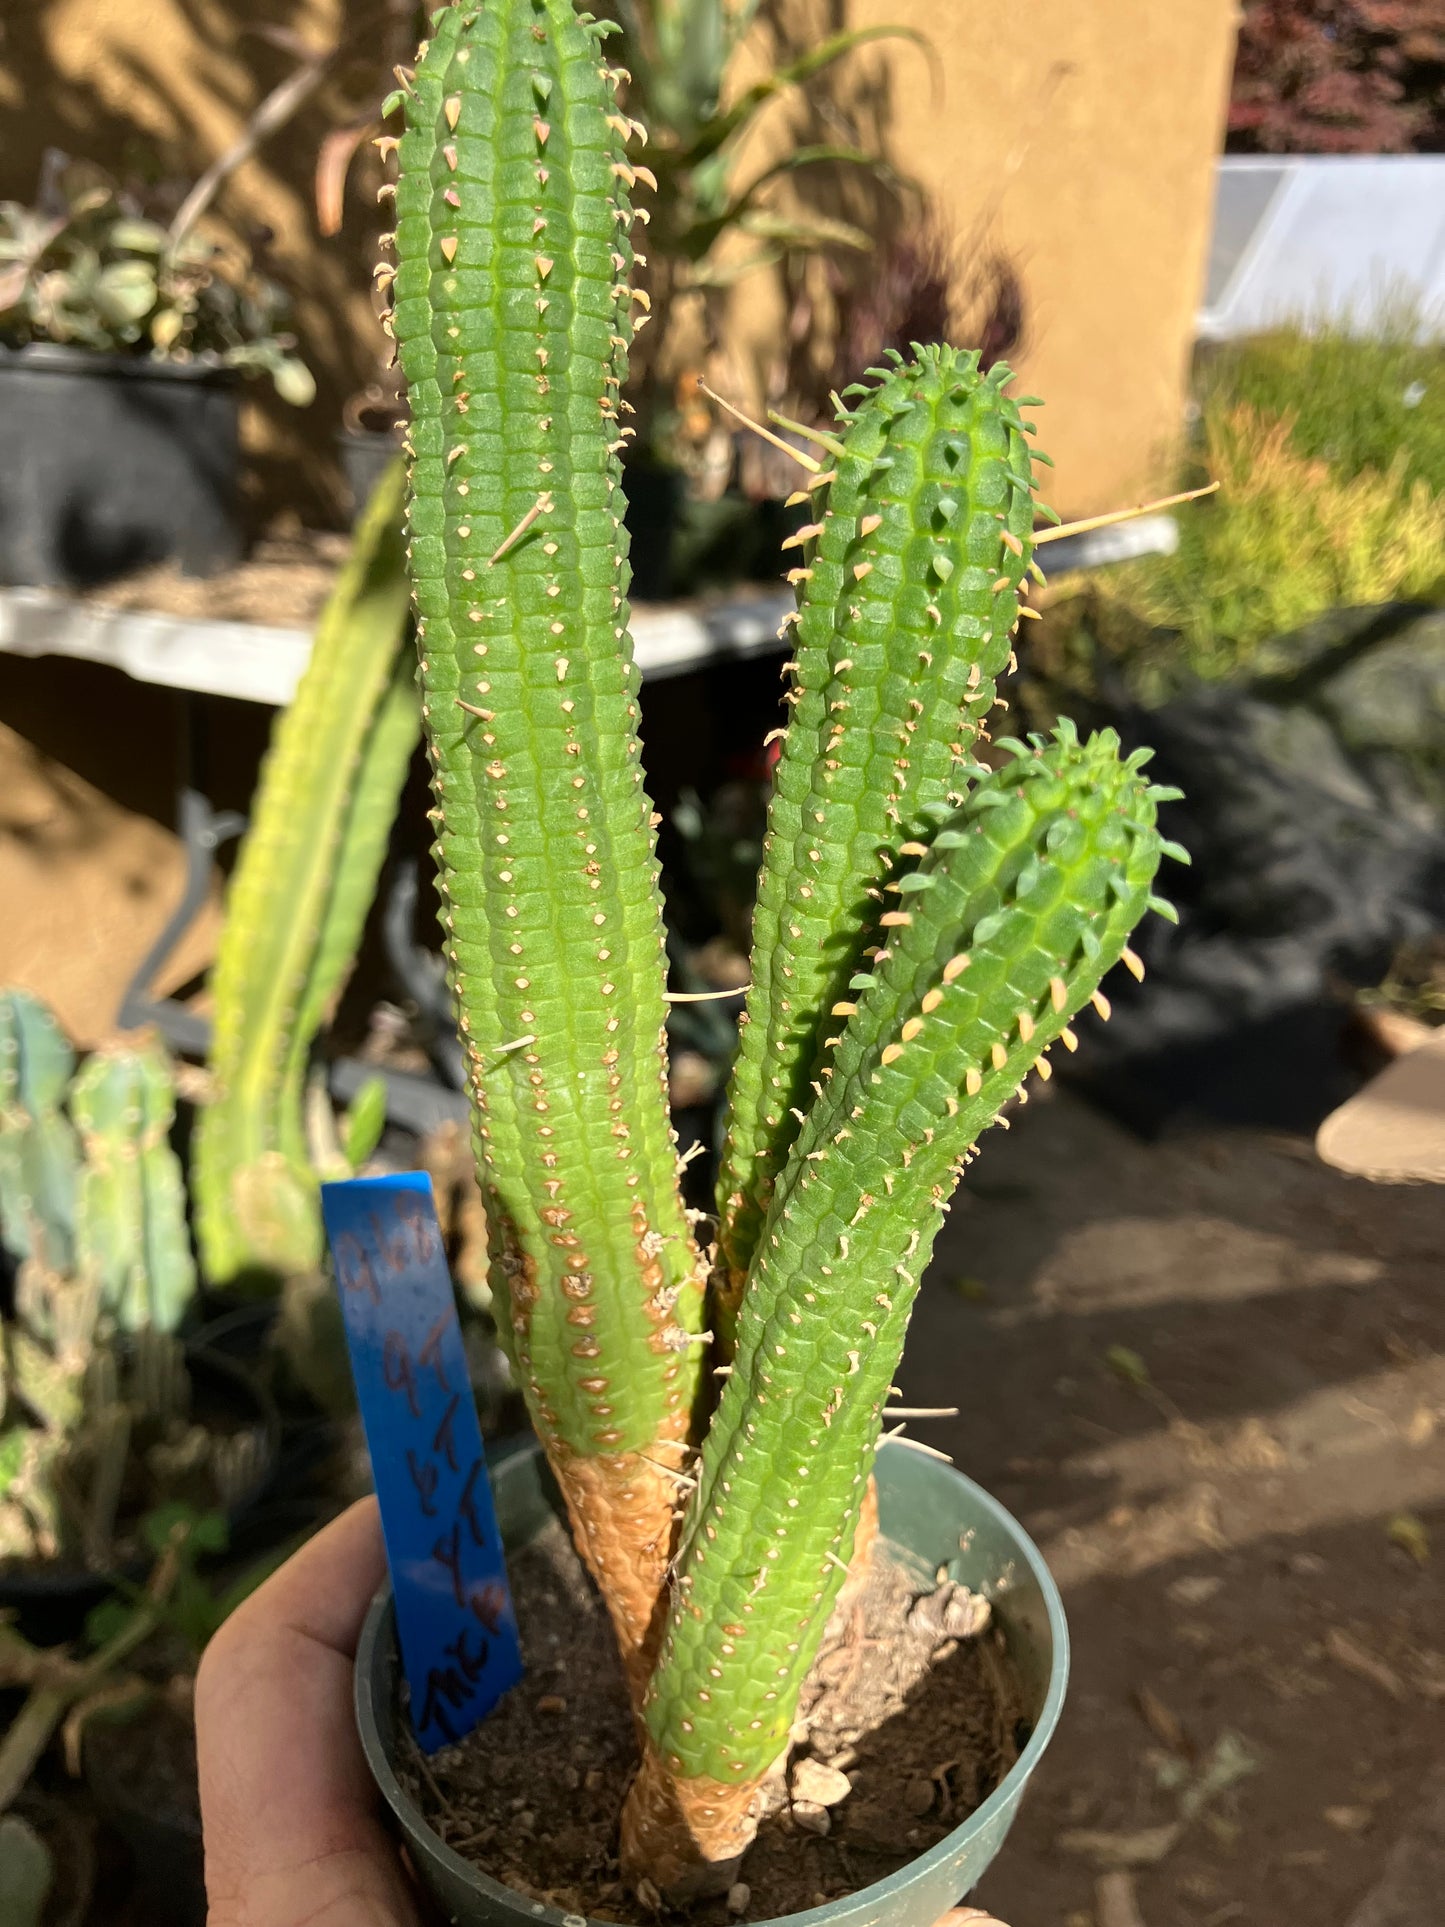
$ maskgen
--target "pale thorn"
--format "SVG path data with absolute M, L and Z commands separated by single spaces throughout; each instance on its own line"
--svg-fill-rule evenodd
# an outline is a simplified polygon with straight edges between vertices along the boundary
M 698 385 L 701 392 L 751 430 L 798 462 L 803 468 L 816 475 L 823 467 L 820 461 L 801 452 L 766 427 L 754 421 L 733 404 L 718 394 L 705 382 L 699 381 Z
M 671 1004 L 716 1001 L 747 994 L 752 988 L 750 983 L 733 989 L 723 989 L 704 992 L 682 993 L 665 992 L 665 1001 Z
M 1112 512 L 1035 532 L 1032 539 L 1035 546 L 1099 528 L 1113 525 L 1186 503 L 1217 492 L 1221 485 L 1217 480 L 1205 486 Z
M 951 1455 L 904 1434 L 900 1431 L 896 1441 L 909 1449 L 945 1462 L 949 1464 L 953 1463 Z
M 549 493 L 543 492 L 489 558 L 489 565 L 495 565 L 521 538 L 542 514 L 551 511 L 552 499 Z
M 1136 980 L 1142 982 L 1145 975 L 1144 963 L 1130 947 L 1125 946 L 1121 952 L 1121 960 Z

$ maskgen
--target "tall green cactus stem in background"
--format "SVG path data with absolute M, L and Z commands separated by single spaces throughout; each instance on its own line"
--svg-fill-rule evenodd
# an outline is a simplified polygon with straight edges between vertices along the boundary
M 215 1016 L 210 1066 L 216 1092 L 200 1116 L 193 1167 L 198 1230 L 204 1272 L 214 1285 L 255 1275 L 304 1273 L 318 1263 L 322 1244 L 317 1181 L 308 1156 L 304 1124 L 306 1080 L 314 1038 L 338 995 L 357 949 L 384 855 L 398 797 L 419 731 L 411 654 L 405 645 L 409 596 L 402 536 L 403 471 L 399 461 L 378 486 L 358 528 L 353 552 L 318 623 L 312 654 L 293 701 L 278 720 L 227 904 L 226 924 L 211 981 Z
M 636 1678 L 672 1540 L 678 1458 L 699 1386 L 702 1268 L 680 1200 L 665 1084 L 665 952 L 654 835 L 640 764 L 620 486 L 620 394 L 631 332 L 628 133 L 601 50 L 603 27 L 575 14 L 569 0 L 489 0 L 440 11 L 404 105 L 393 322 L 413 408 L 411 543 L 446 952 L 467 1062 L 499 1320 L 587 1556 L 603 1587 Z
M 1029 428 L 1004 389 L 1013 376 L 1003 364 L 982 375 L 977 352 L 930 346 L 914 362 L 883 371 L 848 423 L 831 469 L 814 483 L 816 519 L 805 528 L 789 697 L 793 712 L 775 778 L 754 923 L 754 970 L 730 1093 L 729 1123 L 719 1182 L 720 1260 L 716 1316 L 728 1344 L 756 1242 L 816 1070 L 824 1022 L 833 1004 L 843 999 L 859 953 L 889 904 L 890 879 L 932 805 L 961 801 L 1026 595 L 1035 514 Z
M 195 1291 L 195 1271 L 186 1223 L 186 1196 L 181 1166 L 168 1140 L 176 1107 L 171 1062 L 160 1047 L 138 1049 L 116 1048 L 93 1053 L 77 1076 L 71 1093 L 71 1115 L 80 1134 L 84 1156 L 79 1183 L 76 1230 L 77 1272 L 99 1286 L 102 1311 L 124 1332 L 176 1330 Z
M 1023 747 L 930 836 L 925 857 L 906 879 L 901 912 L 856 990 L 856 1007 L 832 1039 L 826 1085 L 797 1136 L 773 1197 L 742 1305 L 735 1362 L 703 1448 L 699 1486 L 687 1510 L 667 1628 L 645 1708 L 648 1750 L 624 1820 L 624 1858 L 674 1894 L 715 1883 L 751 1839 L 750 1807 L 760 1782 L 786 1745 L 798 1698 L 842 1578 L 914 1296 L 955 1181 L 983 1132 L 1060 1037 L 1120 956 L 1145 906 L 1161 853 L 1152 792 L 1137 771 L 1146 751 L 1121 764 L 1111 730 L 1080 746 L 1069 725 L 1051 746 Z
M 62 1109 L 75 1064 L 74 1052 L 51 1012 L 27 990 L 0 990 L 0 1241 L 17 1261 L 32 1257 L 54 1270 L 67 1271 L 73 1262 L 75 1197 L 79 1153 L 74 1132 Z

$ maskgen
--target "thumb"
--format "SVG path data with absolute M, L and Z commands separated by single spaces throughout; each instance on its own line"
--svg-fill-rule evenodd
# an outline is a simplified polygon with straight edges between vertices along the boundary
M 394 1846 L 378 1818 L 377 1799 L 355 1729 L 352 1707 L 353 1654 L 366 1607 L 385 1570 L 375 1501 L 363 1501 L 313 1539 L 232 1615 L 206 1649 L 197 1681 L 195 1715 L 210 1927 L 416 1927 L 417 1917 Z

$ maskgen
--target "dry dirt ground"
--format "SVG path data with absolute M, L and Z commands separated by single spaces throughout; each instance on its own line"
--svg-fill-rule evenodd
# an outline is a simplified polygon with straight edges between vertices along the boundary
M 1064 1720 L 997 1869 L 978 1896 L 1014 1927 L 1118 1927 L 1121 1886 L 1131 1884 L 1143 1927 L 1346 1927 L 1382 1873 L 1445 1744 L 1445 1188 L 1379 1188 L 1326 1170 L 1305 1140 L 1213 1131 L 1143 1145 L 1066 1093 L 1034 1098 L 1006 1133 L 992 1132 L 950 1218 L 918 1310 L 901 1381 L 907 1404 L 961 1406 L 960 1417 L 913 1427 L 1009 1504 L 1038 1540 L 1061 1584 L 1075 1642 L 1073 1683 Z M 1435 1927 L 1445 1908 L 1437 1888 L 1428 1911 L 1389 1913 L 1389 1927 Z

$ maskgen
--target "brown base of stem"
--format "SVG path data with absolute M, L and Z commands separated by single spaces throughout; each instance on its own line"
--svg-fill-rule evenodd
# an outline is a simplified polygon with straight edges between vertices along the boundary
M 759 1795 L 770 1773 L 743 1785 L 721 1783 L 709 1778 L 677 1779 L 670 1771 L 647 1730 L 639 1723 L 643 1760 L 625 1804 L 621 1824 L 621 1860 L 624 1877 L 634 1890 L 649 1880 L 663 1900 L 678 1906 L 726 1892 L 736 1879 L 743 1856 L 756 1835 Z M 847 1608 L 866 1585 L 880 1526 L 876 1482 L 870 1476 L 856 1531 L 851 1562 L 834 1611 Z M 787 1760 L 786 1748 L 778 1766 Z
M 664 1901 L 677 1906 L 727 1892 L 735 1880 L 743 1856 L 756 1834 L 759 1779 L 744 1786 L 726 1785 L 707 1778 L 680 1780 L 673 1777 L 649 1738 L 644 1740 L 643 1761 L 624 1806 L 621 1825 L 620 1860 L 625 1881 L 637 1892 L 649 1880 Z
M 674 1533 L 674 1513 L 680 1490 L 677 1478 L 665 1469 L 663 1457 L 681 1459 L 681 1447 L 661 1441 L 654 1448 L 656 1460 L 633 1453 L 603 1458 L 576 1457 L 553 1447 L 548 1456 L 566 1502 L 578 1552 L 595 1579 L 613 1621 L 635 1709 L 640 1707 L 655 1649 L 661 1601 Z

